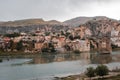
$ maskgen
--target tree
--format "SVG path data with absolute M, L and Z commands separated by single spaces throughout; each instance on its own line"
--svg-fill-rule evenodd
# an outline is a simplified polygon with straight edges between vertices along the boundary
M 64 31 L 61 31 L 61 35 L 65 35 Z
M 100 76 L 103 76 L 108 74 L 109 70 L 107 66 L 103 65 L 98 65 L 100 66 L 97 66 L 96 70 L 96 74 Z
M 45 36 L 49 36 L 50 34 L 50 32 L 45 32 Z
M 70 51 L 71 49 L 69 45 L 65 44 L 64 47 L 67 51 Z
M 87 68 L 87 70 L 86 74 L 89 78 L 90 76 L 90 80 L 92 76 L 93 78 L 95 75 L 95 69 L 92 67 L 91 67 Z
M 74 39 L 73 35 L 70 35 L 69 38 L 70 40 L 74 40 Z
M 16 48 L 18 51 L 22 50 L 23 46 L 22 41 L 19 41 L 16 46 Z
M 53 43 L 49 43 L 49 48 L 50 52 L 56 52 L 55 48 L 54 47 Z
M 21 35 L 18 33 L 13 33 L 11 34 L 6 34 L 3 36 L 8 37 L 17 37 Z
M 66 32 L 65 37 L 67 37 L 71 34 L 69 32 Z
M 52 42 L 51 42 L 46 45 L 49 45 L 42 48 L 42 52 L 56 52 L 55 48 Z
M 112 49 L 118 48 L 118 45 L 111 44 Z
M 13 40 L 10 40 L 9 45 L 9 50 L 10 48 L 12 52 L 14 44 Z

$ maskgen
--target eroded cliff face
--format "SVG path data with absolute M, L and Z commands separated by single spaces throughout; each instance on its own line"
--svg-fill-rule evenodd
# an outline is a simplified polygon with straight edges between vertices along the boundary
M 55 20 L 45 21 L 42 19 L 25 19 L 23 20 L 10 21 L 6 22 L 0 22 L 0 34 L 5 34 L 11 32 L 13 32 L 17 30 L 19 32 L 30 32 L 36 30 L 38 28 L 40 28 L 42 30 L 49 31 L 47 30 L 52 31 L 56 31 L 57 32 L 61 30 L 67 29 L 68 27 L 61 22 Z
M 8 30 L 13 31 L 18 30 L 20 32 L 30 32 L 32 30 L 36 30 L 38 28 L 46 30 L 44 31 L 48 31 L 48 30 L 52 32 L 55 31 L 53 32 L 58 32 L 62 30 L 66 31 L 66 30 L 70 29 L 74 29 L 73 30 L 72 34 L 74 35 L 78 35 L 82 38 L 83 38 L 87 36 L 88 37 L 92 36 L 96 37 L 97 35 L 97 37 L 102 36 L 110 36 L 112 30 L 118 31 L 120 34 L 120 22 L 117 20 L 111 19 L 103 16 L 99 16 L 97 17 L 80 17 L 69 20 L 64 22 L 60 22 L 55 20 L 47 21 L 42 20 L 44 19 L 30 19 L 22 20 L 14 21 L 4 22 L 0 22 L 0 34 L 5 33 L 10 31 Z M 72 26 L 73 25 L 75 26 Z
M 99 20 L 95 21 L 97 20 L 92 20 L 87 22 L 84 24 L 80 25 L 80 26 L 75 28 L 74 31 L 75 29 L 75 33 L 78 32 L 81 38 L 88 37 L 93 37 L 91 36 L 96 37 L 103 37 L 104 36 L 111 37 L 111 31 L 116 30 L 114 31 L 118 31 L 119 34 L 120 32 L 120 22 L 116 20 L 106 19 L 104 20 Z

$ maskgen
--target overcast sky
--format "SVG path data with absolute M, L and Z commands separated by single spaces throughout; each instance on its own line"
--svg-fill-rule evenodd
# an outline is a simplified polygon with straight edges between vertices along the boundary
M 96 16 L 105 16 L 116 19 L 120 19 L 120 0 L 0 0 L 0 21 L 18 20 L 21 19 L 38 18 L 43 18 L 45 20 L 53 20 L 53 19 L 61 21 L 67 20 L 75 17 L 84 16 L 89 16 L 87 17 Z

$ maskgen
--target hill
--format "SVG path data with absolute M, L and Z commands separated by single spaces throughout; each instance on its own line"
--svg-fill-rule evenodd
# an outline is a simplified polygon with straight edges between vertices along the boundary
M 82 24 L 84 24 L 89 21 L 94 20 L 99 21 L 97 20 L 101 20 L 110 19 L 104 16 L 97 16 L 95 17 L 78 17 L 68 20 L 64 21 L 63 23 L 68 25 L 72 27 L 76 27 Z
M 48 24 L 49 26 L 49 24 L 53 25 L 56 24 L 61 25 L 62 23 L 58 21 L 55 20 L 45 21 L 42 19 L 26 19 L 22 20 L 18 20 L 14 21 L 2 22 L 1 21 L 0 26 L 9 26 L 13 27 L 24 26 L 37 25 L 41 25 Z
M 25 19 L 23 20 L 19 20 L 4 22 L 0 22 L 0 34 L 8 33 L 11 32 L 15 31 L 22 32 L 29 32 L 34 31 L 38 28 L 45 30 L 58 31 L 69 28 L 61 22 L 59 21 L 54 20 L 46 21 L 42 20 L 44 19 Z

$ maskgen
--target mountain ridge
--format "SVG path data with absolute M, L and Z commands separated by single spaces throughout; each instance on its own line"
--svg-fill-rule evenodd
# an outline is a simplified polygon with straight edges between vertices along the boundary
M 95 21 L 100 20 L 106 20 L 104 19 L 108 20 L 106 19 L 116 20 L 105 16 L 101 16 L 89 17 L 81 16 L 79 17 L 74 18 L 64 21 L 65 22 L 61 22 L 56 20 L 51 20 L 45 21 L 44 19 L 40 18 L 25 19 L 19 20 L 10 21 L 2 22 L 1 20 L 0 25 L 1 26 L 9 26 L 13 27 L 22 26 L 26 26 L 30 25 L 28 26 L 33 25 L 46 25 L 44 24 L 53 25 L 67 25 L 71 27 L 76 27 L 82 24 L 84 24 L 89 21 L 93 20 L 97 20 Z
M 2 22 L 1 21 L 0 26 L 8 26 L 15 27 L 22 26 L 26 26 L 30 25 L 28 26 L 33 25 L 42 25 L 46 24 L 50 25 L 48 24 L 53 25 L 51 24 L 56 25 L 54 24 L 58 25 L 62 25 L 62 22 L 56 20 L 52 20 L 46 21 L 41 18 L 39 19 L 28 19 L 18 20 L 12 21 Z
M 87 32 L 91 32 L 91 34 L 97 36 L 106 35 L 110 35 L 112 28 L 113 28 L 120 31 L 120 21 L 118 20 L 112 19 L 105 16 L 97 16 L 95 17 L 79 17 L 68 20 L 67 21 L 61 22 L 54 20 L 44 21 L 42 18 L 38 19 L 28 19 L 20 20 L 12 21 L 4 22 L 0 23 L 0 33 L 4 33 L 3 34 L 7 32 L 9 32 L 9 30 L 16 31 L 16 29 L 21 32 L 31 32 L 31 30 L 36 30 L 37 28 L 44 29 L 45 31 L 49 30 L 51 32 L 60 32 L 62 30 L 66 31 L 66 30 L 70 29 L 74 30 L 75 28 L 80 27 L 80 34 L 81 36 L 85 34 Z
M 108 20 L 106 19 L 116 20 L 105 16 L 99 16 L 91 17 L 87 17 L 83 16 L 85 17 L 78 17 L 67 20 L 63 22 L 63 23 L 68 25 L 72 27 L 76 27 L 82 24 L 84 24 L 89 21 L 94 20 L 98 21 L 99 20 Z

